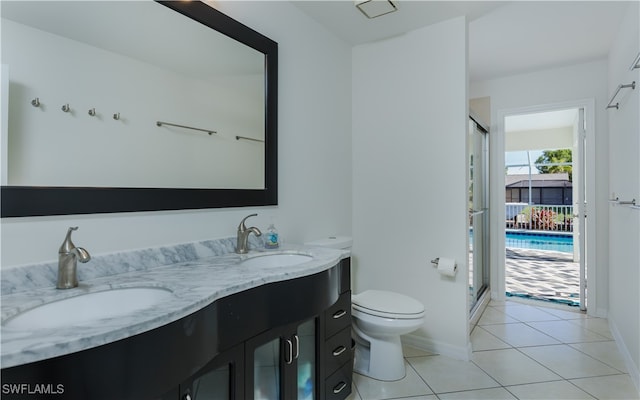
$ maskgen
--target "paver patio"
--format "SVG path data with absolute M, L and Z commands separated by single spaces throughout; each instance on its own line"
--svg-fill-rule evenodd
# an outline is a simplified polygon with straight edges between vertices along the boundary
M 579 263 L 573 261 L 572 254 L 562 252 L 513 248 L 506 248 L 506 254 L 505 283 L 507 295 L 557 302 L 574 306 L 578 306 L 580 301 L 579 293 Z

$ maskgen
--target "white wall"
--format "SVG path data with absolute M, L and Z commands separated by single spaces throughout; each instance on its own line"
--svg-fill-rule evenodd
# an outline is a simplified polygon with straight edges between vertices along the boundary
M 467 168 L 465 155 L 468 120 L 466 62 L 466 24 L 464 16 L 414 31 L 395 38 L 353 47 L 353 271 L 355 292 L 371 289 L 390 290 L 408 295 L 421 301 L 426 306 L 426 322 L 411 338 L 414 344 L 459 358 L 468 357 L 467 258 L 467 191 L 466 182 Z M 459 272 L 454 279 L 441 277 L 429 261 L 437 257 L 452 257 L 458 262 Z
M 615 337 L 627 361 L 629 372 L 637 387 L 640 391 L 640 295 L 638 289 L 640 285 L 640 209 L 610 205 L 609 210 L 610 221 L 609 232 L 609 283 L 610 287 L 609 322 Z M 623 89 L 615 99 L 620 105 L 618 110 L 609 109 L 609 152 L 610 156 L 609 193 L 627 201 L 634 199 L 640 201 L 640 103 L 640 87 L 636 86 L 635 90 Z M 612 96 L 619 84 L 627 84 L 633 81 L 640 85 L 640 69 L 630 70 L 631 63 L 640 51 L 640 34 L 638 26 L 640 18 L 638 2 L 633 2 L 620 27 L 609 56 L 608 91 Z
M 608 94 L 606 85 L 607 69 L 606 59 L 582 64 L 477 82 L 470 82 L 470 97 L 490 96 L 492 113 L 491 138 L 491 206 L 492 212 L 491 237 L 500 237 L 504 231 L 504 198 L 505 194 L 504 183 L 501 179 L 504 175 L 504 134 L 500 117 L 510 110 L 543 111 L 536 108 L 545 105 L 570 105 L 565 108 L 575 108 L 575 102 L 586 103 L 595 102 L 595 116 L 591 122 L 596 129 L 587 133 L 587 172 L 588 232 L 587 236 L 588 248 L 588 259 L 592 261 L 587 266 L 587 274 L 589 278 L 588 301 L 588 312 L 593 315 L 606 316 L 608 305 L 608 190 L 609 167 L 607 113 L 604 109 L 608 101 Z M 504 296 L 504 289 L 500 293 L 499 289 L 504 287 L 504 275 L 499 275 L 497 265 L 504 265 L 504 242 L 501 247 L 498 240 L 493 240 L 491 255 L 491 277 L 492 297 L 499 298 Z
M 241 218 L 253 212 L 261 214 L 248 222 L 265 229 L 271 215 L 276 216 L 277 227 L 285 241 L 300 242 L 333 234 L 351 234 L 351 48 L 287 2 L 223 2 L 216 2 L 220 10 L 279 43 L 279 207 L 237 208 L 209 210 L 108 214 L 52 217 L 10 218 L 1 220 L 2 268 L 30 263 L 54 260 L 68 226 L 79 225 L 80 229 L 74 233 L 74 241 L 94 254 L 204 239 L 234 236 Z M 82 268 L 92 268 L 90 262 Z
M 476 115 L 485 126 L 490 126 L 491 122 L 491 100 L 488 96 L 486 97 L 469 99 L 469 104 L 470 112 Z

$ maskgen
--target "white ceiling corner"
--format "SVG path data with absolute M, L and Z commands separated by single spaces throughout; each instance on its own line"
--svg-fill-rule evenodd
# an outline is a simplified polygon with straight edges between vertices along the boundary
M 294 0 L 293 4 L 306 14 L 343 40 L 353 46 L 385 39 L 465 14 L 469 23 L 469 73 L 471 81 L 481 80 L 590 61 L 606 57 L 619 25 L 631 1 L 461 1 L 397 0 L 398 11 L 373 19 L 366 18 L 356 7 L 352 0 L 325 1 L 306 0 Z

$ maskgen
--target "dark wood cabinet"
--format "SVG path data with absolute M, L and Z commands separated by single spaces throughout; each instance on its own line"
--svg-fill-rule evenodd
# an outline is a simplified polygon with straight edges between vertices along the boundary
M 251 339 L 245 343 L 246 379 L 246 390 L 244 399 L 250 400 L 290 399 L 309 400 L 318 398 L 318 376 L 316 372 L 318 367 L 317 354 L 317 337 L 316 333 L 317 319 L 313 318 L 305 322 L 275 329 Z
M 165 398 L 188 400 L 237 399 L 241 399 L 245 398 L 244 387 L 244 361 L 243 357 L 244 353 L 243 345 L 238 345 L 218 355 L 208 364 L 195 374 L 179 385 L 179 391 L 180 395 L 173 397 L 165 396 Z
M 324 382 L 322 386 L 322 399 L 344 399 L 351 391 L 354 343 L 351 336 L 351 293 L 349 290 L 342 294 L 337 302 L 324 312 L 322 320 L 324 325 L 323 343 L 321 347 L 322 351 L 320 355 L 323 372 Z
M 185 400 L 208 399 L 284 399 L 345 399 L 351 391 L 353 348 L 351 337 L 350 259 L 346 258 L 331 268 L 316 274 L 260 286 L 219 299 L 195 313 L 159 328 L 112 343 L 59 357 L 9 368 L 2 369 L 2 381 L 37 384 L 53 382 L 64 386 L 64 393 L 55 395 L 55 399 L 176 399 Z M 21 398 L 8 394 L 3 399 Z
M 351 319 L 350 264 L 348 259 L 342 261 L 332 273 L 336 274 L 339 294 L 338 300 L 326 309 L 306 319 L 275 327 L 250 338 L 230 351 L 217 356 L 209 365 L 180 386 L 181 400 L 211 399 L 282 400 L 345 399 L 351 392 L 353 357 L 353 342 L 351 336 Z M 278 310 L 283 321 L 291 310 L 283 304 Z M 292 297 L 291 301 L 305 300 Z

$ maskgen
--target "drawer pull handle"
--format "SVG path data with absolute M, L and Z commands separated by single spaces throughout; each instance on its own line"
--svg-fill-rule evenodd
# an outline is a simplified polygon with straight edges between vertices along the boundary
M 285 352 L 285 363 L 288 364 L 292 364 L 293 360 L 293 345 L 291 340 L 286 340 L 285 342 L 287 346 L 287 348 Z
M 333 388 L 333 393 L 336 394 L 340 393 L 347 385 L 345 382 L 341 382 Z
M 345 352 L 346 350 L 347 349 L 343 346 L 340 346 L 333 350 L 333 356 L 338 356 Z
M 333 319 L 338 319 L 342 317 L 348 313 L 344 310 L 339 310 L 333 314 Z
M 295 351 L 293 357 L 293 359 L 298 359 L 300 350 L 300 346 L 299 339 L 298 335 L 293 335 L 293 338 L 295 342 Z

